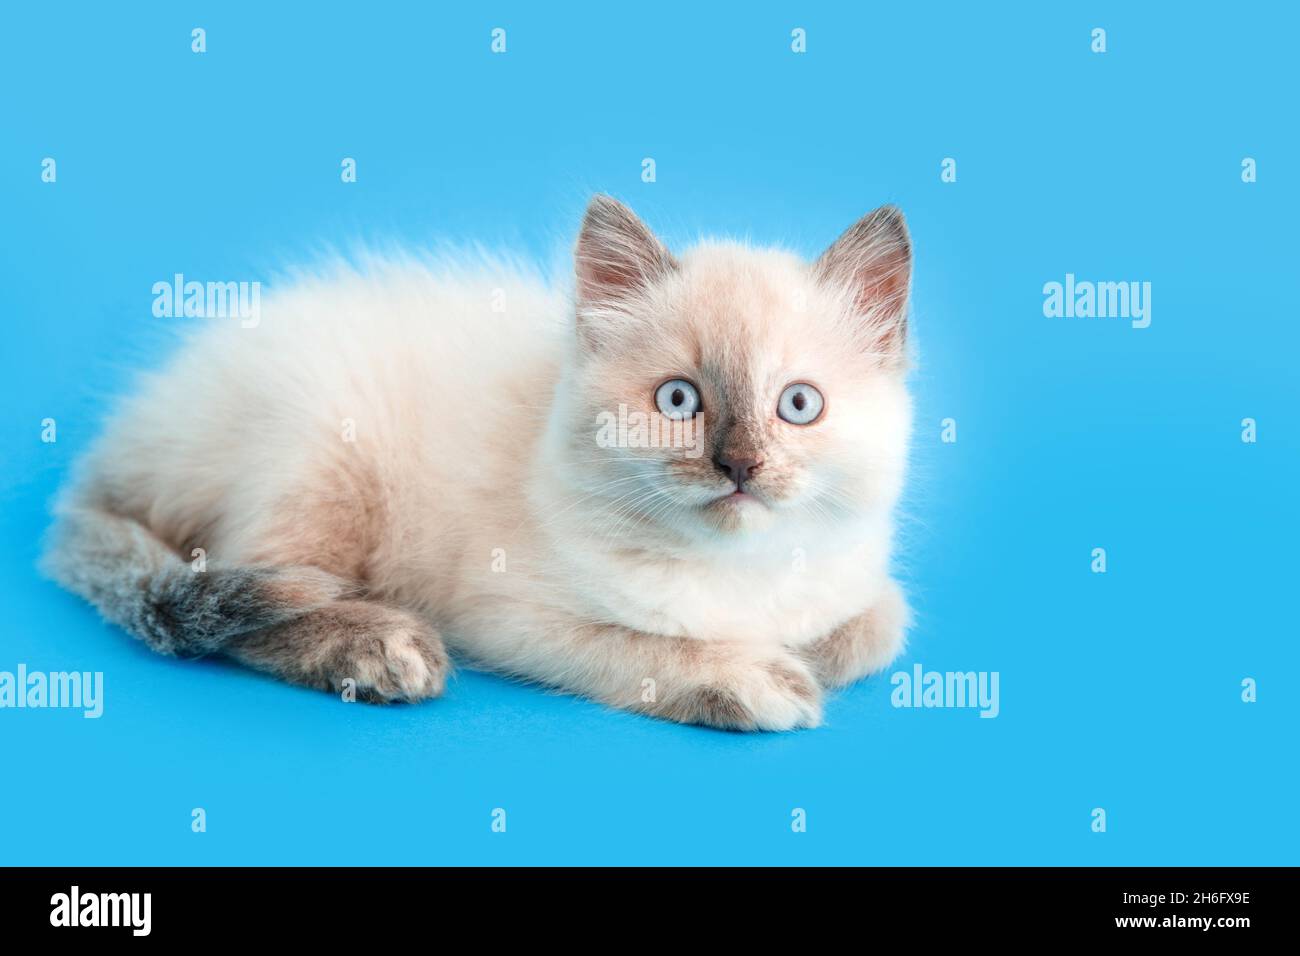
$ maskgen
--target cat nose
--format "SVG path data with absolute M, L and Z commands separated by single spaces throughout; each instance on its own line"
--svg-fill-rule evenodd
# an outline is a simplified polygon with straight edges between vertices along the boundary
M 712 459 L 718 470 L 727 475 L 736 485 L 738 490 L 743 490 L 744 483 L 751 478 L 758 471 L 762 464 L 760 460 L 753 458 L 735 458 L 727 456 L 719 455 Z

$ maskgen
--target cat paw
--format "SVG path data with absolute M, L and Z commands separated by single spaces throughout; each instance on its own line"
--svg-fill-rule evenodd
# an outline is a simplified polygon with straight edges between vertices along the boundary
M 441 640 L 436 631 L 420 622 L 410 622 L 389 630 L 359 638 L 354 646 L 349 667 L 358 699 L 374 703 L 413 702 L 439 696 L 443 692 L 450 664 Z
M 260 670 L 272 672 L 293 682 L 342 694 L 345 700 L 357 699 L 379 703 L 422 700 L 442 694 L 451 665 L 439 633 L 420 616 L 402 609 L 371 602 L 346 600 L 333 602 L 275 626 L 241 637 L 224 648 L 228 654 Z
M 803 661 L 790 653 L 767 656 L 741 657 L 710 668 L 713 673 L 707 679 L 668 699 L 662 715 L 679 722 L 740 731 L 782 731 L 819 726 L 822 715 L 821 690 L 813 674 Z

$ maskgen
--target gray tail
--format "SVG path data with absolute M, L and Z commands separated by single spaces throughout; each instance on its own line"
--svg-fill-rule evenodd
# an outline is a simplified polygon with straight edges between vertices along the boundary
M 89 601 L 105 617 L 163 654 L 194 658 L 218 651 L 235 636 L 290 620 L 345 595 L 350 588 L 344 580 L 313 567 L 208 567 L 187 562 L 142 524 L 130 518 L 92 507 L 71 507 L 60 510 L 42 558 L 42 570 L 55 581 Z

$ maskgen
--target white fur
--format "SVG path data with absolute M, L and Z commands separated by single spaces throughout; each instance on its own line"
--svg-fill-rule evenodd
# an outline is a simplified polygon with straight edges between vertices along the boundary
M 330 476 L 361 469 L 374 477 L 359 498 L 337 497 L 324 519 L 373 528 L 375 545 L 365 558 L 371 596 L 423 612 L 454 650 L 501 671 L 556 684 L 632 707 L 650 665 L 636 655 L 608 658 L 571 638 L 576 627 L 615 624 L 639 633 L 752 646 L 755 661 L 809 644 L 872 606 L 887 590 L 892 510 L 901 483 L 911 414 L 900 371 L 826 373 L 830 386 L 826 466 L 812 452 L 808 472 L 837 463 L 871 474 L 853 485 L 854 508 L 817 507 L 811 489 L 746 516 L 732 532 L 690 523 L 691 496 L 714 493 L 685 486 L 660 527 L 633 520 L 626 532 L 611 533 L 613 510 L 591 509 L 582 497 L 612 477 L 601 462 L 588 467 L 573 438 L 590 406 L 569 283 L 551 283 L 535 270 L 488 257 L 433 260 L 375 258 L 300 278 L 266 297 L 257 327 L 215 319 L 121 409 L 91 460 L 88 484 L 110 490 L 116 507 L 137 516 L 174 548 L 204 547 L 211 561 L 241 566 L 286 560 L 283 514 Z M 690 307 L 725 314 L 735 301 L 690 278 L 752 268 L 771 278 L 771 289 L 798 288 L 824 321 L 785 314 L 786 302 L 760 288 L 746 304 L 758 347 L 770 362 L 770 383 L 803 373 L 845 335 L 847 291 L 824 285 L 794 256 L 705 245 L 682 260 L 682 288 L 659 304 L 675 309 L 673 295 L 704 297 Z M 743 694 L 758 726 L 785 727 L 817 722 L 807 705 L 749 679 Z M 591 445 L 586 458 L 621 457 Z M 343 440 L 348 421 L 354 422 L 356 442 Z

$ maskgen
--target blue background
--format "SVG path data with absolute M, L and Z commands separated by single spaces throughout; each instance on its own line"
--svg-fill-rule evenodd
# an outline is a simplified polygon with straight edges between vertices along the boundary
M 463 863 L 1296 864 L 1296 422 L 1296 13 L 1180 4 L 1175 14 L 1123 4 L 964 5 L 638 5 L 625 11 L 498 3 L 485 13 L 376 2 L 291 12 L 266 4 L 8 5 L 0 38 L 0 316 L 4 321 L 0 433 L 0 668 L 103 670 L 107 712 L 95 722 L 74 711 L 0 711 L 0 863 Z M 547 258 L 571 237 L 590 191 L 618 194 L 675 245 L 717 231 L 816 253 L 858 216 L 886 200 L 901 204 L 915 234 L 918 433 L 899 564 L 919 617 L 901 668 L 1000 671 L 1002 712 L 892 709 L 885 677 L 834 696 L 822 730 L 752 737 L 667 725 L 464 670 L 439 702 L 380 710 L 297 689 L 219 662 L 182 663 L 154 656 L 33 570 L 50 497 L 134 368 L 157 362 L 186 320 L 153 319 L 151 285 L 179 271 L 198 279 L 261 279 L 331 242 L 481 240 Z M 1153 324 L 1044 318 L 1042 286 L 1070 272 L 1083 279 L 1151 281 Z M 494 26 L 508 29 L 508 54 L 488 52 Z M 357 158 L 359 182 L 340 183 L 342 157 Z M 1107 548 L 1109 573 L 1090 573 L 1092 548 Z M 1108 53 L 1089 52 L 1094 26 L 1108 29 Z M 193 26 L 207 28 L 208 53 L 190 53 Z M 1258 420 L 1258 444 L 1240 441 L 1241 418 Z M 791 28 L 808 30 L 808 53 L 790 52 Z M 40 442 L 42 418 L 58 419 L 58 443 Z M 44 156 L 58 160 L 57 184 L 39 181 Z M 1090 831 L 1092 807 L 1108 810 L 1108 833 Z M 508 833 L 490 832 L 492 808 L 508 810 Z M 1258 160 L 1259 182 L 1241 182 L 1242 157 Z M 190 832 L 192 807 L 207 809 L 208 832 Z M 958 182 L 940 182 L 942 158 L 957 158 Z M 1242 678 L 1258 680 L 1259 702 L 1240 701 Z M 940 443 L 940 421 L 956 418 L 958 442 Z M 793 807 L 808 811 L 807 833 L 791 832 Z M 658 182 L 640 182 L 645 156 L 656 158 Z

